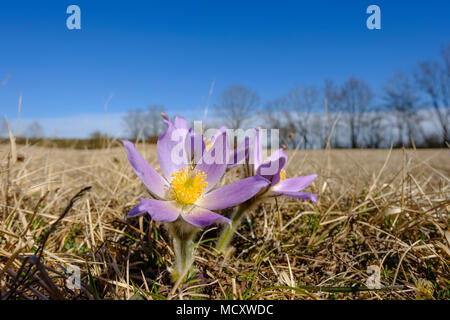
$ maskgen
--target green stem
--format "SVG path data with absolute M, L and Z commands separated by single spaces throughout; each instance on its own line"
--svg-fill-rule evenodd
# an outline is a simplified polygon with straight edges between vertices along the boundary
M 231 224 L 224 228 L 218 240 L 216 247 L 217 250 L 222 253 L 227 253 L 229 249 L 229 245 L 235 232 L 239 226 L 242 218 L 247 211 L 251 209 L 251 208 L 255 203 L 254 199 L 250 199 L 239 206 L 233 216 Z

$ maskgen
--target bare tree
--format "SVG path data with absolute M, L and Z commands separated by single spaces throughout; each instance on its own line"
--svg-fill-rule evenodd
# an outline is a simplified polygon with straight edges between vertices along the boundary
M 323 148 L 326 148 L 326 144 L 328 143 L 328 139 L 330 139 L 330 143 L 333 146 L 337 146 L 339 143 L 339 135 L 335 134 L 333 136 L 333 143 L 330 136 L 332 135 L 333 125 L 336 121 L 342 108 L 342 97 L 340 88 L 330 79 L 325 79 L 325 82 L 323 91 L 325 111 L 325 126 L 326 138 L 324 142 Z
M 316 113 L 311 116 L 311 119 L 309 125 L 309 133 L 310 147 L 313 148 L 321 148 L 325 146 L 326 145 L 327 135 L 327 128 L 323 125 L 325 120 L 325 115 L 321 113 Z
M 147 113 L 141 109 L 136 109 L 127 112 L 123 117 L 123 123 L 128 136 L 131 139 L 144 139 L 149 136 L 150 128 L 149 129 L 148 117 Z
M 150 136 L 155 137 L 163 133 L 164 128 L 165 128 L 163 121 L 161 119 L 161 113 L 166 111 L 163 105 L 159 105 L 155 104 L 156 105 L 149 105 L 147 110 L 148 116 L 147 114 L 148 120 L 148 132 L 147 132 Z
M 221 94 L 215 107 L 215 111 L 216 115 L 223 119 L 224 123 L 230 128 L 241 128 L 246 121 L 252 114 L 256 112 L 260 102 L 259 94 L 255 91 L 242 85 L 235 85 L 231 86 Z
M 443 145 L 450 142 L 450 59 L 450 42 L 441 48 L 441 55 L 442 61 L 426 61 L 419 63 L 419 64 L 415 71 L 415 80 L 420 90 L 425 94 L 435 113 L 442 131 L 442 141 Z
M 374 148 L 379 148 L 383 145 L 389 145 L 389 141 L 391 140 L 392 136 L 389 124 L 389 120 L 386 115 L 382 110 L 373 110 L 369 112 L 366 112 L 362 121 L 361 137 L 363 147 Z
M 286 101 L 285 97 L 281 97 L 267 102 L 264 106 L 263 110 L 259 113 L 264 122 L 267 127 L 277 129 L 279 130 L 279 135 L 281 143 L 287 147 L 295 148 L 296 144 L 294 138 L 295 133 L 295 129 L 289 121 L 284 117 L 282 117 L 283 111 L 286 107 Z
M 358 145 L 363 118 L 365 113 L 370 107 L 373 95 L 369 86 L 365 81 L 351 76 L 342 86 L 341 91 L 342 105 L 341 103 L 342 110 L 345 114 L 350 135 L 350 146 L 355 149 Z
M 137 109 L 128 111 L 123 117 L 123 124 L 125 128 L 127 134 L 129 138 L 134 139 L 145 139 L 149 137 L 155 137 L 159 135 L 163 132 L 164 128 L 164 124 L 161 117 L 161 113 L 165 111 L 164 105 L 150 104 L 147 108 L 147 110 Z
M 288 124 L 298 132 L 303 143 L 304 148 L 309 148 L 309 123 L 313 107 L 317 106 L 319 94 L 317 89 L 311 85 L 306 87 L 296 87 L 286 94 L 285 100 L 284 113 L 286 117 Z
M 395 120 L 397 131 L 397 145 L 400 146 L 402 145 L 411 146 L 411 139 L 417 140 L 417 133 L 420 132 L 421 122 L 417 110 L 419 106 L 420 99 L 416 92 L 409 75 L 401 72 L 396 72 L 388 80 L 384 88 L 384 96 L 385 106 L 390 110 L 394 112 Z
M 25 132 L 26 132 L 26 136 L 29 138 L 34 138 L 38 139 L 44 137 L 44 129 L 42 125 L 37 121 L 34 121 L 28 125 Z

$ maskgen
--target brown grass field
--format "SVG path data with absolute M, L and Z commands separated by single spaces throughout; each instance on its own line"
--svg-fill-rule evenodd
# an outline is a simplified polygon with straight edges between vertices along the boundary
M 11 153 L 9 144 L 0 145 L 0 298 L 5 299 L 450 299 L 450 234 L 449 227 L 450 199 L 450 149 L 416 150 L 307 150 L 289 151 L 288 176 L 316 173 L 320 176 L 307 191 L 318 193 L 318 203 L 282 198 L 261 205 L 245 219 L 233 241 L 234 254 L 226 259 L 213 248 L 218 228 L 212 227 L 200 233 L 197 239 L 195 270 L 183 286 L 174 287 L 167 269 L 174 259 L 170 238 L 163 225 L 151 221 L 148 216 L 126 219 L 127 212 L 147 195 L 146 188 L 133 172 L 119 141 L 113 141 L 110 148 L 98 150 L 59 149 L 20 145 Z M 64 268 L 70 265 L 78 266 L 81 271 L 81 289 L 71 290 L 64 281 L 69 277 Z M 151 164 L 158 168 L 154 145 L 140 145 L 138 149 Z M 380 289 L 367 290 L 366 283 L 371 276 L 367 268 L 379 268 Z M 232 179 L 240 174 L 238 167 L 225 177 Z M 90 187 L 75 197 L 85 187 Z

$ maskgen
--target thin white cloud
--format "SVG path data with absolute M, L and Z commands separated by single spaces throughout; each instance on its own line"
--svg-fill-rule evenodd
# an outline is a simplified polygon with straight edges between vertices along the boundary
M 13 119 L 9 119 L 10 124 L 15 136 L 21 136 L 26 135 L 28 127 L 33 123 L 38 122 L 43 129 L 45 137 L 60 138 L 86 138 L 95 131 L 99 131 L 103 133 L 107 133 L 111 136 L 116 137 L 122 137 L 126 136 L 125 128 L 122 120 L 126 112 L 118 113 L 101 113 L 83 114 L 60 117 L 27 118 Z M 186 112 L 174 113 L 168 112 L 169 116 L 179 115 L 185 117 L 189 120 L 193 120 L 192 112 Z M 0 131 L 0 136 L 6 134 Z
M 15 135 L 19 136 L 25 133 L 28 126 L 37 121 L 42 127 L 44 131 L 44 136 L 48 137 L 69 138 L 85 138 L 95 131 L 107 132 L 113 136 L 120 136 L 123 132 L 124 129 L 121 122 L 122 122 L 123 113 L 115 113 L 113 114 L 83 114 L 63 117 L 45 118 L 21 118 L 20 122 L 16 119 L 11 119 L 10 122 L 12 128 Z

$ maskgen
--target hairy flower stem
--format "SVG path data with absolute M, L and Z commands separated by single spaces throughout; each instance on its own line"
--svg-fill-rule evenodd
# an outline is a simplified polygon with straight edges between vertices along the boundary
M 238 206 L 232 218 L 231 224 L 224 228 L 218 240 L 216 247 L 217 250 L 225 255 L 229 250 L 229 245 L 235 232 L 239 226 L 242 219 L 246 212 L 253 208 L 256 203 L 254 199 L 251 199 Z
M 172 273 L 173 280 L 176 282 L 182 278 L 186 277 L 191 266 L 193 262 L 192 247 L 193 243 L 191 239 L 180 239 L 174 238 L 173 243 L 174 243 L 175 263 L 175 268 Z M 183 278 L 180 282 L 184 282 Z
M 193 256 L 193 239 L 197 231 L 197 229 L 191 225 L 185 222 L 181 219 L 174 222 L 169 224 L 169 231 L 173 238 L 174 256 L 175 260 L 174 263 L 174 267 L 171 273 L 174 283 L 180 284 L 184 282 L 189 271 L 194 261 Z

